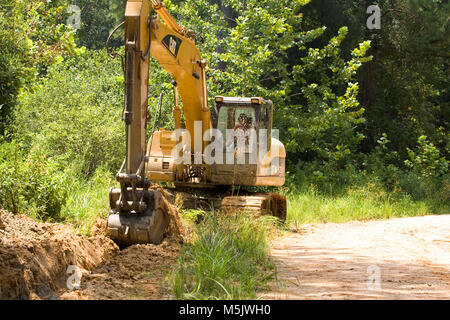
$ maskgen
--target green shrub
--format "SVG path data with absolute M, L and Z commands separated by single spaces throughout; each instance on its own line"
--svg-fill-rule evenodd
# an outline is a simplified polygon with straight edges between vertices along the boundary
M 69 187 L 69 196 L 61 210 L 61 215 L 65 220 L 73 225 L 79 233 L 89 235 L 92 227 L 97 217 L 106 218 L 109 211 L 109 188 L 115 184 L 111 173 L 103 167 L 98 167 L 92 177 L 88 180 L 82 179 L 74 180 L 73 182 Z
M 414 171 L 402 173 L 399 178 L 399 186 L 401 191 L 411 195 L 414 200 L 421 200 L 428 199 L 432 200 L 436 205 L 440 204 L 444 205 L 450 203 L 450 197 L 448 193 L 448 189 L 450 182 L 450 175 L 445 175 L 441 177 L 434 177 L 426 176 Z
M 23 92 L 19 97 L 19 104 L 14 113 L 14 121 L 13 128 L 15 137 L 27 147 L 38 145 L 42 148 L 42 152 L 49 157 L 59 157 L 61 164 L 71 165 L 75 162 L 80 173 L 86 177 L 91 176 L 100 164 L 114 171 L 119 168 L 124 156 L 124 127 L 120 117 L 123 105 L 123 82 L 122 69 L 119 61 L 110 59 L 104 51 L 95 52 L 90 51 L 81 56 L 68 59 L 50 68 L 47 78 L 43 79 L 33 89 Z
M 418 145 L 415 152 L 408 148 L 407 151 L 408 151 L 409 159 L 405 160 L 405 164 L 415 172 L 419 173 L 423 176 L 430 177 L 437 177 L 446 174 L 448 171 L 449 164 L 448 160 L 440 156 L 439 149 L 435 147 L 433 143 L 429 142 L 426 136 L 423 135 L 418 138 Z
M 292 193 L 306 192 L 312 188 L 318 192 L 329 195 L 338 195 L 344 193 L 349 186 L 362 185 L 367 181 L 367 177 L 365 173 L 358 170 L 354 165 L 350 164 L 340 169 L 336 169 L 332 163 L 323 163 L 319 161 L 314 161 L 310 162 L 299 162 L 295 167 L 291 167 L 289 171 L 286 175 L 286 185 Z
M 16 97 L 22 85 L 22 61 L 25 50 L 24 48 L 23 41 L 18 41 L 15 38 L 13 33 L 6 22 L 7 18 L 4 13 L 0 9 L 0 134 L 2 134 L 5 129 L 5 124 L 7 123 L 11 111 L 16 103 Z
M 68 167 L 62 165 L 66 160 L 62 161 L 57 158 L 47 158 L 39 147 L 33 147 L 27 155 L 21 143 L 14 140 L 10 142 L 4 142 L 0 144 L 0 207 L 12 212 L 25 214 L 38 220 L 64 222 L 72 224 L 80 232 L 88 235 L 92 226 L 98 216 L 105 218 L 108 212 L 108 189 L 112 186 L 113 176 L 109 171 L 102 167 L 97 168 L 91 179 L 87 180 L 76 175 L 76 163 Z
M 67 198 L 71 177 L 68 169 L 63 169 L 55 159 L 48 159 L 38 147 L 31 148 L 29 155 L 25 153 L 22 144 L 14 140 L 0 144 L 0 206 L 14 213 L 25 213 L 33 217 L 44 220 L 61 220 L 61 210 Z

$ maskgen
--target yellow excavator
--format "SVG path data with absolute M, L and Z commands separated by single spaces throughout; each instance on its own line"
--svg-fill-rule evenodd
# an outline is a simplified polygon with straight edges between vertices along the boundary
M 214 209 L 252 210 L 265 214 L 272 214 L 282 219 L 286 217 L 286 199 L 280 195 L 268 193 L 235 192 L 241 186 L 282 186 L 285 181 L 285 149 L 282 143 L 272 135 L 273 103 L 258 96 L 249 98 L 216 96 L 214 108 L 209 109 L 205 70 L 206 64 L 196 46 L 193 32 L 178 25 L 160 0 L 127 0 L 123 25 L 125 32 L 125 53 L 124 57 L 125 98 L 123 116 L 126 128 L 126 158 L 116 177 L 121 188 L 112 188 L 109 195 L 111 208 L 107 223 L 108 232 L 111 238 L 121 246 L 142 243 L 160 243 L 169 222 L 168 210 L 163 197 L 175 198 L 178 193 L 183 196 L 185 207 L 198 207 L 206 203 Z M 175 96 L 173 112 L 175 131 L 167 131 L 161 128 L 153 133 L 146 142 L 147 124 L 149 119 L 148 102 L 150 55 L 172 76 Z M 174 187 L 165 191 L 150 188 L 153 182 L 170 182 Z M 182 128 L 182 109 L 184 116 L 184 128 Z M 178 102 L 181 96 L 182 108 Z

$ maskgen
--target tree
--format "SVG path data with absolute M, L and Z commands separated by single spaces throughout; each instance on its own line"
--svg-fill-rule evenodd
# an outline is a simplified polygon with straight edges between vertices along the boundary
M 449 1 L 431 0 L 392 0 L 368 1 L 328 0 L 326 1 L 314 1 L 305 7 L 306 25 L 312 27 L 323 24 L 329 26 L 329 32 L 336 32 L 340 23 L 349 26 L 350 31 L 347 43 L 341 47 L 347 49 L 366 39 L 371 40 L 371 48 L 367 54 L 373 56 L 373 60 L 365 64 L 359 77 L 361 88 L 359 99 L 366 109 L 365 116 L 367 120 L 362 129 L 366 137 L 360 150 L 367 153 L 373 151 L 379 138 L 383 133 L 387 133 L 391 141 L 388 148 L 399 151 L 398 165 L 408 158 L 407 148 L 413 148 L 421 135 L 426 135 L 448 157 L 449 136 L 448 131 L 449 100 L 448 91 L 448 59 L 449 45 L 448 31 Z M 381 30 L 369 30 L 366 26 L 366 8 L 374 3 L 381 8 Z
M 100 49 L 105 47 L 106 41 L 111 31 L 123 20 L 123 16 L 125 9 L 125 5 L 126 1 L 120 0 L 78 0 L 73 3 L 77 4 L 80 9 L 81 28 L 76 33 L 76 40 L 78 45 L 91 49 Z M 110 45 L 122 45 L 122 38 L 115 41 L 115 37 Z
M 347 28 L 339 28 L 338 35 L 327 41 L 322 48 L 310 48 L 324 34 L 326 27 L 320 27 L 310 30 L 302 29 L 303 16 L 300 10 L 310 1 L 304 0 L 291 1 L 287 0 L 239 1 L 233 0 L 211 1 L 201 1 L 171 1 L 166 3 L 182 23 L 194 30 L 197 36 L 197 44 L 209 62 L 208 83 L 211 96 L 218 94 L 237 96 L 261 96 L 274 101 L 276 108 L 274 126 L 282 129 L 281 136 L 287 147 L 289 156 L 296 162 L 299 158 L 308 159 L 312 155 L 317 159 L 339 161 L 349 155 L 363 138 L 357 131 L 357 125 L 364 121 L 362 115 L 364 111 L 357 102 L 358 86 L 355 78 L 357 69 L 368 60 L 366 53 L 369 48 L 369 42 L 361 42 L 358 47 L 347 54 L 348 60 L 343 59 L 340 48 L 348 32 Z
M 81 53 L 84 48 L 76 48 L 73 31 L 65 25 L 66 2 L 62 0 L 50 2 L 43 0 L 32 1 L 16 0 L 1 0 L 0 13 L 0 86 L 1 90 L 0 97 L 0 135 L 4 132 L 11 112 L 16 104 L 16 98 L 21 89 L 26 86 L 32 86 L 35 80 L 46 74 L 47 68 L 51 65 L 59 62 L 66 57 Z

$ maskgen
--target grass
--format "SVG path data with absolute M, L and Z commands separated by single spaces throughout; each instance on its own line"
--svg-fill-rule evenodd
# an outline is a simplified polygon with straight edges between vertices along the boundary
M 109 210 L 109 187 L 113 185 L 114 183 L 109 174 L 103 171 L 98 171 L 89 181 L 80 180 L 70 186 L 69 196 L 61 211 L 61 216 L 63 216 L 66 222 L 74 226 L 77 233 L 85 235 L 90 235 L 91 228 L 98 217 L 105 218 L 107 217 Z
M 265 288 L 267 284 L 275 275 L 274 266 L 270 260 L 268 252 L 269 245 L 268 241 L 274 229 L 274 219 L 266 217 L 256 218 L 243 213 L 222 215 L 214 214 L 205 215 L 200 223 L 195 226 L 195 236 L 194 240 L 184 245 L 176 267 L 170 276 L 174 293 L 177 299 L 257 299 L 257 292 Z
M 301 224 L 312 223 L 322 223 L 333 222 L 337 223 L 346 222 L 354 220 L 362 220 L 387 219 L 395 217 L 405 217 L 418 216 L 430 214 L 436 214 L 449 213 L 450 209 L 447 204 L 429 200 L 413 200 L 410 195 L 402 193 L 387 193 L 373 184 L 369 183 L 363 187 L 355 188 L 350 188 L 338 195 L 333 196 L 317 192 L 313 188 L 301 192 L 293 193 L 288 195 L 288 208 L 287 223 L 290 228 L 297 229 Z
M 264 290 L 269 282 L 276 277 L 275 268 L 269 256 L 269 242 L 276 230 L 274 220 L 268 217 L 255 218 L 248 214 L 238 214 L 220 215 L 213 212 L 206 213 L 200 210 L 183 211 L 183 218 L 194 235 L 191 241 L 183 245 L 178 262 L 170 272 L 169 281 L 175 297 L 179 299 L 258 299 L 258 293 Z M 430 200 L 415 200 L 406 193 L 387 192 L 371 183 L 362 186 L 345 188 L 333 194 L 318 191 L 312 187 L 288 193 L 288 211 L 286 229 L 297 229 L 303 224 L 309 223 L 344 222 L 355 220 L 387 219 L 395 217 L 417 216 L 436 213 L 450 213 L 449 206 L 442 202 Z M 78 233 L 87 234 L 98 215 L 106 217 L 108 210 L 108 187 L 112 182 L 110 176 L 100 172 L 87 182 L 73 185 L 69 198 L 62 211 L 68 222 L 76 226 Z

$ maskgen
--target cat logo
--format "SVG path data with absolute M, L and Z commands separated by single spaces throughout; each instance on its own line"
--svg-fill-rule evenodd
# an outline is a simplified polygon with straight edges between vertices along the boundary
M 177 56 L 182 40 L 172 35 L 167 35 L 163 40 L 162 42 L 164 46 L 168 49 L 171 54 L 175 57 Z
M 170 40 L 169 49 L 172 54 L 175 55 L 176 43 L 176 41 L 172 38 L 174 37 L 170 37 Z

